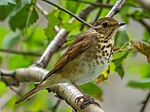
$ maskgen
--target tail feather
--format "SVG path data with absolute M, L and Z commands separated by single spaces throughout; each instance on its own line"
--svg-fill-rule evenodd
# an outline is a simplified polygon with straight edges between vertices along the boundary
M 25 95 L 17 101 L 14 103 L 17 104 L 21 103 L 21 102 L 29 99 L 33 96 L 39 91 L 41 90 L 40 85 L 37 86 Z

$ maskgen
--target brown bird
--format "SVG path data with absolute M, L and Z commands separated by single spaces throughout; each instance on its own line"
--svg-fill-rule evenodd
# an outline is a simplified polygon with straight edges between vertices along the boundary
M 67 82 L 67 83 L 78 84 L 83 84 L 91 81 L 97 78 L 99 74 L 103 72 L 107 67 L 112 59 L 113 51 L 114 37 L 119 27 L 125 24 L 126 23 L 120 23 L 116 20 L 112 18 L 106 17 L 98 20 L 94 23 L 92 27 L 91 27 L 77 38 L 72 44 L 66 51 L 58 61 L 54 67 L 45 77 L 36 87 L 19 100 L 15 103 L 17 104 L 23 101 L 28 99 L 36 93 L 41 90 L 47 88 L 49 88 L 55 85 L 55 84 Z

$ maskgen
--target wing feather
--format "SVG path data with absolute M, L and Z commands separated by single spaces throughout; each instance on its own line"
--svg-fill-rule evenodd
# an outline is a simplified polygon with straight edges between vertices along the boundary
M 54 73 L 61 72 L 60 69 L 62 68 L 69 62 L 80 54 L 82 53 L 91 46 L 94 41 L 96 40 L 97 34 L 95 30 L 90 29 L 90 33 L 89 30 L 82 35 L 72 43 L 72 44 L 66 51 L 58 61 L 55 65 L 53 69 L 46 75 L 42 82 L 46 80 L 48 77 Z

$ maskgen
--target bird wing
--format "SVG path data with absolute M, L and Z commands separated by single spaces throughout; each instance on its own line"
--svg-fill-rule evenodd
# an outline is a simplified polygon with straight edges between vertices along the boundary
M 58 73 L 59 72 L 60 74 L 61 70 L 60 69 L 62 68 L 69 62 L 77 56 L 82 53 L 92 45 L 92 44 L 95 40 L 97 36 L 97 34 L 95 30 L 94 29 L 90 29 L 83 34 L 77 39 L 72 43 L 72 44 L 66 51 L 58 61 L 55 65 L 53 69 L 48 73 L 42 81 L 42 82 L 46 80 L 48 77 L 54 73 Z
M 93 29 L 91 32 L 91 29 L 89 33 L 89 31 L 86 32 L 80 37 L 75 41 L 73 43 L 66 51 L 58 61 L 54 67 L 45 77 L 38 85 L 24 96 L 15 103 L 18 104 L 21 102 L 30 98 L 40 90 L 43 88 L 42 85 L 45 80 L 51 75 L 55 73 L 61 72 L 61 68 L 62 68 L 69 62 L 77 56 L 83 52 L 90 47 L 95 40 L 97 35 L 97 34 Z

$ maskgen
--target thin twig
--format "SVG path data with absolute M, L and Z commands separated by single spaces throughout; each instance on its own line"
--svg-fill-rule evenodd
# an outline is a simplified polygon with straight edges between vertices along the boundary
M 114 54 L 116 54 L 122 52 L 127 52 L 133 50 L 132 48 L 127 48 L 129 49 L 123 49 L 115 51 L 114 50 Z
M 96 2 L 91 2 L 83 0 L 66 0 L 68 1 L 79 2 L 88 4 L 93 5 L 99 7 L 108 8 L 112 8 L 113 6 L 113 5 L 106 3 L 108 4 L 104 4 L 99 2 L 94 3 Z
M 143 16 L 140 18 L 137 17 L 133 14 L 128 14 L 127 16 L 131 17 L 135 20 L 141 24 L 149 31 L 150 31 L 150 23 L 145 21 L 144 19 L 148 17 Z M 148 18 L 150 18 L 149 16 Z
M 74 14 L 70 11 L 62 7 L 51 2 L 47 0 L 41 0 L 43 1 L 54 6 L 63 11 L 69 14 L 75 18 L 79 21 L 86 25 L 86 26 L 91 27 L 92 25 L 88 23 L 79 17 Z
M 102 12 L 103 8 L 102 6 L 99 10 L 99 11 L 94 21 L 96 21 L 99 17 Z M 110 0 L 107 0 L 106 3 L 109 4 Z M 101 0 L 101 2 L 102 4 L 102 0 Z M 100 3 L 99 1 L 98 3 Z
M 58 101 L 57 102 L 51 110 L 54 112 L 56 112 L 57 109 L 60 104 L 61 100 L 62 99 L 58 99 Z
M 83 30 L 85 25 L 83 23 L 80 29 L 81 32 Z M 86 16 L 83 18 L 82 19 L 86 20 L 86 17 L 88 16 Z M 99 0 L 96 0 L 96 3 L 99 3 Z M 92 5 L 91 3 L 90 5 Z M 101 8 L 102 10 L 102 7 Z
M 140 19 L 134 19 L 136 20 L 140 23 L 150 32 L 150 26 L 149 22 L 147 22 L 142 18 Z
M 142 101 L 142 105 L 143 103 L 141 110 L 138 112 L 144 112 L 144 110 L 145 110 L 149 100 L 150 100 L 150 89 L 144 101 Z
M 3 52 L 13 54 L 23 55 L 34 56 L 38 57 L 42 55 L 41 54 L 32 52 L 29 52 L 19 51 L 7 49 L 1 49 L 0 47 L 0 52 Z
M 121 8 L 125 2 L 125 0 L 118 0 L 109 12 L 106 16 L 107 17 L 112 17 L 119 12 Z

